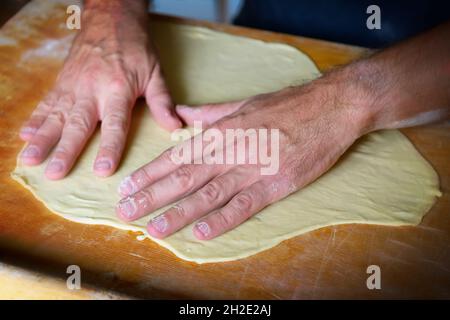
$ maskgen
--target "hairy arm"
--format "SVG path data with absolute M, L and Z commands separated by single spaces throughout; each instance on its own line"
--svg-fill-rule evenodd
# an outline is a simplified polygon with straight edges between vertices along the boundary
M 397 45 L 380 52 L 367 59 L 359 61 L 344 68 L 335 75 L 330 75 L 344 80 L 346 95 L 353 103 L 357 112 L 362 116 L 360 123 L 364 133 L 385 128 L 401 128 L 425 124 L 448 119 L 450 115 L 450 21 L 429 31 Z
M 177 106 L 177 111 L 186 123 L 191 124 L 195 121 L 201 121 L 215 129 L 223 132 L 227 129 L 253 129 L 262 128 L 279 130 L 279 170 L 273 175 L 262 175 L 259 170 L 260 165 L 237 164 L 229 165 L 178 163 L 172 162 L 170 149 L 133 173 L 120 184 L 120 192 L 123 198 L 116 207 L 117 213 L 123 220 L 130 221 L 141 218 L 157 209 L 178 201 L 176 205 L 149 221 L 147 229 L 153 237 L 163 238 L 196 221 L 193 231 L 197 239 L 206 240 L 214 238 L 234 228 L 267 206 L 304 187 L 325 173 L 358 138 L 369 132 L 386 128 L 398 128 L 428 123 L 448 118 L 450 114 L 450 24 L 447 23 L 417 37 L 367 58 L 337 69 L 303 86 L 291 87 L 272 93 L 260 95 L 239 101 L 194 107 Z M 213 149 L 215 153 L 225 154 L 227 150 Z

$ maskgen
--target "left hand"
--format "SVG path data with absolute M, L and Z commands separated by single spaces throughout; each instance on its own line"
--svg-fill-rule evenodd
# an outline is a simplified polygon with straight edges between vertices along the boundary
M 242 101 L 194 107 L 178 106 L 177 111 L 187 124 L 192 124 L 194 120 L 200 120 L 223 133 L 227 129 L 279 129 L 279 148 L 278 171 L 272 175 L 261 175 L 261 162 L 254 164 L 176 164 L 172 159 L 174 148 L 167 150 L 157 158 L 133 173 L 122 183 L 119 189 L 122 196 L 127 196 L 119 202 L 116 209 L 119 217 L 126 221 L 136 220 L 162 207 L 181 199 L 177 204 L 150 221 L 147 227 L 149 234 L 157 238 L 163 238 L 198 220 L 193 231 L 197 238 L 203 240 L 212 239 L 239 225 L 270 204 L 279 200 L 309 184 L 329 169 L 355 140 L 365 133 L 364 118 L 358 108 L 348 103 L 349 99 L 339 87 L 339 81 L 329 81 L 323 78 L 301 87 L 292 87 L 274 93 L 259 95 Z M 224 152 L 216 144 L 215 152 Z M 248 145 L 245 141 L 247 159 L 249 154 Z
M 83 27 L 75 38 L 69 54 L 56 80 L 54 87 L 38 105 L 21 130 L 20 137 L 29 143 L 20 156 L 24 165 L 37 165 L 49 157 L 45 172 L 47 178 L 55 180 L 64 178 L 74 165 L 94 132 L 99 121 L 101 121 L 101 135 L 99 148 L 93 167 L 94 174 L 101 177 L 113 175 L 119 165 L 125 145 L 135 102 L 140 96 L 145 96 L 153 117 L 160 125 L 169 130 L 175 130 L 183 125 L 175 112 L 175 108 L 164 79 L 155 46 L 152 43 L 148 28 L 147 2 L 131 0 L 88 1 L 88 7 L 83 10 Z

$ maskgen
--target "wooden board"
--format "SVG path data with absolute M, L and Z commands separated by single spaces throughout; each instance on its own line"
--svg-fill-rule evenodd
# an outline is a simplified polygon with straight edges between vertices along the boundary
M 18 299 L 25 300 L 91 300 L 95 299 L 104 300 L 120 300 L 129 299 L 126 296 L 120 295 L 115 292 L 105 291 L 97 287 L 92 287 L 84 283 L 82 287 L 72 290 L 67 290 L 67 284 L 65 279 L 57 278 L 37 272 L 6 264 L 0 262 L 0 300 Z
M 450 160 L 450 131 L 448 126 L 432 126 L 409 129 L 403 131 L 439 173 L 443 195 L 418 227 L 390 227 L 362 225 L 345 225 L 323 228 L 286 241 L 272 249 L 239 261 L 214 264 L 199 265 L 178 259 L 172 253 L 149 240 L 135 241 L 135 234 L 104 226 L 82 225 L 65 220 L 50 212 L 27 191 L 8 176 L 15 166 L 16 156 L 23 145 L 17 133 L 22 123 L 51 86 L 61 65 L 60 61 L 45 56 L 30 62 L 24 68 L 21 59 L 26 52 L 41 45 L 45 40 L 62 38 L 72 31 L 56 27 L 65 21 L 65 6 L 52 4 L 37 16 L 30 6 L 38 7 L 39 3 L 34 2 L 1 29 L 18 40 L 16 45 L 0 45 L 0 260 L 64 278 L 67 265 L 76 264 L 82 268 L 82 281 L 108 289 L 138 297 L 159 298 L 247 298 L 280 299 L 319 298 L 413 298 L 450 297 Z M 156 20 L 169 20 L 175 23 L 201 25 L 225 32 L 270 41 L 287 43 L 307 52 L 322 70 L 351 61 L 366 53 L 364 49 L 315 40 L 232 26 L 157 16 L 151 16 Z M 368 290 L 366 286 L 366 268 L 373 264 L 381 267 L 382 290 Z M 34 31 L 28 34 L 20 31 L 17 25 L 29 24 Z

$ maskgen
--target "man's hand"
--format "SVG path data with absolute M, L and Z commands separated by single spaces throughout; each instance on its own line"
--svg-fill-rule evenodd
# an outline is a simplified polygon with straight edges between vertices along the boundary
M 117 213 L 124 221 L 131 221 L 142 217 L 164 206 L 182 199 L 179 203 L 149 222 L 147 230 L 154 237 L 163 238 L 196 221 L 193 234 L 200 239 L 211 239 L 237 226 L 266 206 L 309 184 L 331 167 L 349 146 L 360 136 L 372 131 L 387 128 L 399 128 L 450 118 L 450 40 L 450 22 L 431 31 L 373 56 L 332 72 L 304 86 L 285 89 L 279 92 L 257 96 L 243 101 L 198 107 L 194 110 L 188 107 L 178 107 L 177 111 L 187 124 L 192 124 L 195 119 L 223 132 L 227 129 L 279 129 L 279 171 L 274 175 L 261 175 L 260 165 L 247 165 L 179 164 L 173 161 L 173 149 L 169 149 L 157 158 L 133 173 L 121 183 L 119 190 L 124 199 L 117 204 Z M 216 147 L 211 153 L 224 153 L 223 149 Z
M 198 220 L 194 229 L 195 236 L 200 240 L 212 239 L 237 226 L 268 205 L 281 199 L 316 179 L 335 163 L 342 154 L 364 131 L 359 124 L 363 122 L 356 108 L 348 104 L 337 86 L 322 79 L 306 86 L 289 88 L 275 93 L 261 95 L 242 101 L 230 103 L 195 107 L 178 107 L 178 112 L 186 123 L 192 124 L 194 120 L 201 121 L 206 125 L 215 123 L 206 130 L 214 129 L 219 130 L 225 135 L 225 129 L 267 129 L 269 133 L 269 140 L 277 137 L 270 137 L 270 128 L 279 130 L 279 164 L 279 170 L 273 175 L 261 175 L 261 164 L 210 164 L 174 164 L 173 159 L 174 149 L 170 149 L 153 161 L 138 170 L 125 180 L 120 189 L 122 196 L 128 196 L 117 205 L 117 212 L 120 218 L 126 221 L 131 221 L 142 217 L 161 207 L 182 199 L 179 203 L 153 219 L 148 223 L 148 231 L 154 237 L 163 238 Z M 214 149 L 206 155 L 203 151 L 203 157 L 213 154 L 226 154 L 226 145 L 216 144 Z M 256 150 L 249 150 L 249 143 L 245 143 L 247 156 Z M 228 146 L 234 148 L 240 142 L 227 142 Z M 270 153 L 271 142 L 259 140 L 259 144 L 267 142 Z
M 28 145 L 21 155 L 23 162 L 28 165 L 36 165 L 46 159 L 52 148 L 57 145 L 46 168 L 46 176 L 51 179 L 62 179 L 69 171 L 97 126 L 98 121 L 101 121 L 101 144 L 93 168 L 97 176 L 109 176 L 116 170 L 123 151 L 130 122 L 131 112 L 137 98 L 144 95 L 157 122 L 166 129 L 173 130 L 182 125 L 173 108 L 173 103 L 167 89 L 155 51 L 148 34 L 148 16 L 145 1 L 128 1 L 124 0 L 97 1 L 86 1 L 83 13 L 83 27 L 74 41 L 72 48 L 52 90 L 39 104 L 19 134 L 23 140 L 28 141 Z

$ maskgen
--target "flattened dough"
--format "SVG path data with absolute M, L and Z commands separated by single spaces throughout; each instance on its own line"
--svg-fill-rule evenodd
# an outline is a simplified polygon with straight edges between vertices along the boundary
M 440 194 L 437 174 L 400 132 L 395 130 L 373 133 L 363 138 L 346 153 L 334 168 L 308 187 L 267 208 L 237 228 L 211 241 L 199 241 L 192 235 L 192 225 L 163 240 L 152 239 L 185 260 L 201 263 L 235 260 L 246 257 L 275 246 L 283 240 L 324 226 L 351 223 L 363 223 L 389 225 L 417 225 Z M 195 104 L 232 100 L 279 89 L 289 85 L 302 83 L 319 75 L 317 68 L 308 57 L 292 47 L 232 36 L 197 27 L 159 23 L 154 27 L 157 42 L 171 89 L 178 103 Z M 135 112 L 129 146 L 119 171 L 110 178 L 96 178 L 92 173 L 92 165 L 97 149 L 99 138 L 98 132 L 68 178 L 58 181 L 50 181 L 44 178 L 45 163 L 35 167 L 23 167 L 19 162 L 12 176 L 26 187 L 51 210 L 67 219 L 81 223 L 110 225 L 118 228 L 146 233 L 145 227 L 149 217 L 127 224 L 122 223 L 115 217 L 114 206 L 119 199 L 116 189 L 120 180 L 137 168 L 146 163 L 171 145 L 170 135 L 155 124 L 146 108 L 141 106 Z

